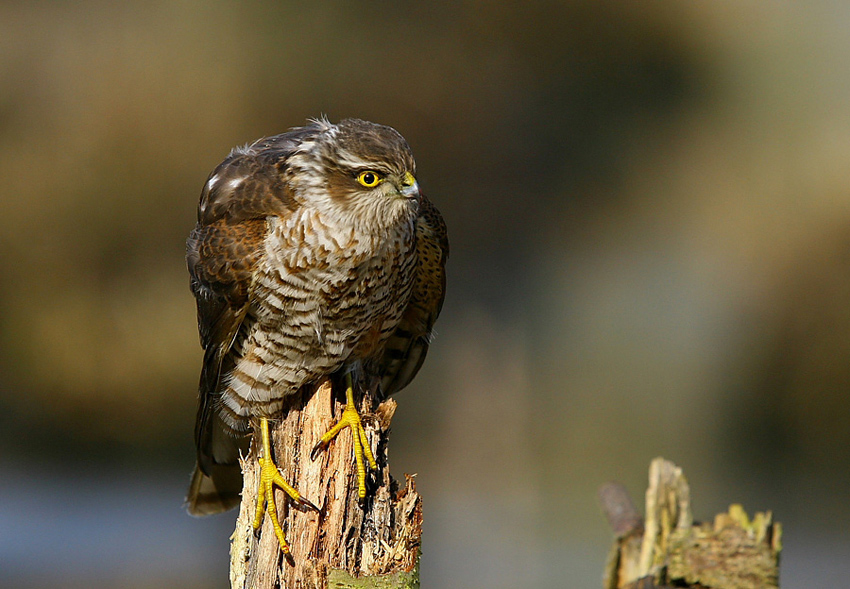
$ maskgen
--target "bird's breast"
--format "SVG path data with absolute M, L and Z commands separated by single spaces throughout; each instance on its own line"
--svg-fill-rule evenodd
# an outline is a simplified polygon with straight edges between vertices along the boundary
M 325 357 L 341 363 L 350 355 L 365 358 L 375 354 L 397 324 L 410 295 L 416 263 L 412 227 L 402 226 L 386 235 L 359 234 L 351 228 L 333 227 L 314 215 L 306 214 L 299 218 L 276 224 L 267 241 L 265 261 L 261 263 L 255 290 L 258 314 L 266 329 L 289 333 L 307 345 L 306 357 Z
M 228 375 L 222 397 L 224 417 L 234 423 L 251 415 L 274 415 L 280 408 L 284 398 L 304 385 L 334 373 L 346 364 L 375 357 L 398 324 L 410 297 L 416 263 L 413 231 L 400 230 L 382 239 L 335 229 L 315 221 L 308 223 L 272 223 L 250 289 L 251 302 L 248 319 L 233 348 L 234 366 Z

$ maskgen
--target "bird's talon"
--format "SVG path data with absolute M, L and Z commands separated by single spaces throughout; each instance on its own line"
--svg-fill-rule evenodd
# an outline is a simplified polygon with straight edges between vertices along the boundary
M 321 510 L 314 504 L 305 498 L 301 497 L 297 502 L 297 503 L 318 513 L 321 513 Z
M 328 446 L 331 440 L 335 438 L 343 429 L 347 428 L 351 429 L 352 434 L 358 482 L 358 495 L 361 502 L 366 496 L 366 462 L 371 470 L 378 470 L 377 464 L 371 449 L 360 415 L 355 406 L 353 398 L 353 385 L 350 372 L 346 376 L 347 387 L 346 392 L 346 406 L 340 419 L 328 432 L 324 434 L 311 452 L 311 459 L 315 459 L 319 451 Z
M 281 525 L 278 518 L 277 509 L 274 499 L 274 486 L 280 487 L 291 499 L 294 503 L 312 508 L 318 512 L 318 508 L 311 502 L 301 496 L 299 492 L 286 481 L 271 457 L 271 448 L 268 422 L 267 418 L 261 418 L 261 427 L 263 446 L 263 454 L 257 459 L 260 467 L 260 479 L 257 497 L 257 506 L 253 524 L 255 531 L 260 528 L 265 514 L 267 511 L 282 552 L 290 565 L 294 565 L 294 560 L 292 556 Z
M 311 461 L 315 461 L 319 453 L 327 447 L 327 443 L 320 441 L 315 445 L 310 454 Z

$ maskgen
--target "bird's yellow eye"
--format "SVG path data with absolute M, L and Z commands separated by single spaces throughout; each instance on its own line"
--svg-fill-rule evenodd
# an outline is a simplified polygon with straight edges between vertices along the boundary
M 374 171 L 369 170 L 360 173 L 357 177 L 357 181 L 364 187 L 371 188 L 376 186 L 383 181 L 383 177 L 378 173 Z

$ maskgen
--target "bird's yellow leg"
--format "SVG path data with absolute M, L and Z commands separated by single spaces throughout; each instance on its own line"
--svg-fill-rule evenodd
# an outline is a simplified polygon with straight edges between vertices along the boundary
M 310 458 L 314 459 L 320 450 L 327 447 L 331 440 L 335 438 L 344 428 L 350 428 L 352 431 L 358 480 L 358 494 L 360 499 L 364 499 L 366 495 L 366 469 L 365 464 L 367 460 L 371 469 L 377 470 L 377 465 L 359 415 L 354 403 L 353 383 L 351 373 L 346 373 L 346 405 L 341 418 L 321 439 L 312 451 Z
M 260 479 L 255 517 L 253 526 L 256 531 L 262 523 L 264 514 L 267 510 L 282 551 L 289 562 L 293 563 L 288 544 L 278 518 L 276 505 L 274 499 L 274 486 L 280 487 L 294 502 L 313 509 L 319 511 L 317 507 L 309 501 L 301 497 L 300 493 L 283 478 L 277 466 L 272 459 L 268 418 L 261 418 L 262 448 L 262 454 L 258 459 L 260 467 Z

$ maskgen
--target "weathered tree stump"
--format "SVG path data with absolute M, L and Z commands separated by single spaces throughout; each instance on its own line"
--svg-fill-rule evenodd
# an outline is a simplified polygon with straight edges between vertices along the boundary
M 615 535 L 615 540 L 608 558 L 603 585 L 605 589 L 697 588 L 702 589 L 767 589 L 779 586 L 778 560 L 781 547 L 781 524 L 772 522 L 772 513 L 756 513 L 751 521 L 740 505 L 732 505 L 727 513 L 718 514 L 712 523 L 694 524 L 691 511 L 689 486 L 681 470 L 671 462 L 658 458 L 650 464 L 649 485 L 646 494 L 646 520 L 640 518 L 622 485 L 610 483 L 600 489 L 600 499 Z
M 259 471 L 256 453 L 262 442 L 255 435 L 249 455 L 242 462 L 244 481 L 242 499 L 235 531 L 231 538 L 231 586 L 235 589 L 308 589 L 376 587 L 390 589 L 419 587 L 418 570 L 422 518 L 421 501 L 411 476 L 401 490 L 390 476 L 387 458 L 387 436 L 396 405 L 390 398 L 373 410 L 375 382 L 368 383 L 359 408 L 379 469 L 371 474 L 368 496 L 363 506 L 358 500 L 351 430 L 344 430 L 313 462 L 310 452 L 319 439 L 342 415 L 344 401 L 333 394 L 330 382 L 326 381 L 315 390 L 305 390 L 294 396 L 285 417 L 273 424 L 271 433 L 274 457 L 284 476 L 302 495 L 320 508 L 320 513 L 294 506 L 280 489 L 275 490 L 275 499 L 294 562 L 294 567 L 283 558 L 268 514 L 257 532 L 253 529 Z

